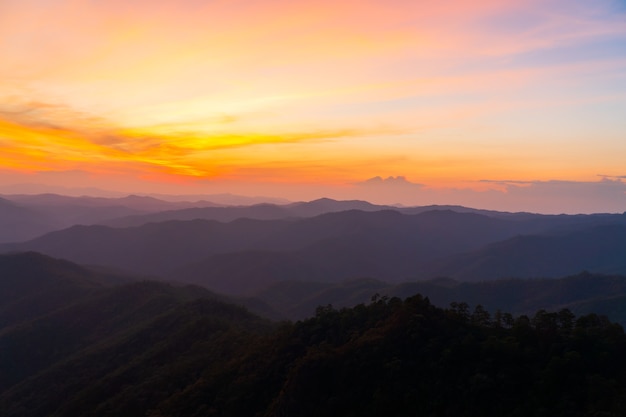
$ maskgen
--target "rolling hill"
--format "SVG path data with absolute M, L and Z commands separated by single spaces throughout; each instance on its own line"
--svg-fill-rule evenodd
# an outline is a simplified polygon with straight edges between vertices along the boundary
M 538 408 L 553 416 L 619 415 L 625 393 L 626 365 L 623 354 L 626 337 L 622 328 L 596 313 L 577 318 L 567 310 L 552 313 L 541 311 L 531 317 L 510 317 L 500 322 L 483 309 L 439 309 L 419 294 L 405 299 L 380 299 L 348 309 L 318 308 L 314 317 L 295 323 L 272 324 L 237 307 L 204 297 L 196 291 L 156 283 L 142 282 L 107 289 L 70 306 L 16 326 L 0 329 L 0 408 L 4 417 L 53 417 L 122 415 L 167 416 L 296 416 L 463 415 L 472 417 L 532 415 Z
M 612 274 L 626 274 L 626 225 L 614 224 L 592 227 L 574 231 L 554 234 L 517 236 L 513 238 L 491 244 L 483 248 L 446 259 L 430 266 L 430 275 L 448 276 L 460 280 L 486 280 L 511 277 L 557 277 L 571 274 L 584 270 Z
M 199 284 L 216 291 L 238 296 L 249 296 L 276 282 L 293 280 L 302 281 L 341 282 L 349 278 L 368 277 L 391 282 L 427 279 L 443 275 L 458 280 L 484 280 L 515 277 L 533 278 L 571 275 L 584 270 L 599 273 L 626 274 L 626 215 L 604 215 L 546 216 L 523 213 L 480 214 L 472 211 L 435 210 L 406 214 L 357 201 L 340 202 L 324 199 L 308 203 L 296 203 L 287 206 L 215 207 L 189 209 L 188 214 L 200 210 L 215 210 L 236 217 L 245 213 L 281 217 L 295 207 L 313 213 L 317 210 L 329 210 L 358 206 L 372 211 L 352 210 L 332 212 L 312 217 L 293 217 L 271 220 L 240 218 L 227 222 L 200 219 L 147 223 L 132 227 L 77 226 L 54 232 L 26 242 L 0 245 L 2 251 L 34 251 L 86 265 L 100 266 L 182 282 Z M 140 204 L 153 204 L 152 200 L 139 199 Z
M 375 270 L 389 279 L 403 279 L 407 274 L 414 275 L 419 262 L 475 248 L 511 236 L 520 227 L 517 223 L 470 213 L 457 213 L 449 211 L 427 212 L 415 215 L 403 215 L 394 211 L 365 212 L 354 210 L 321 215 L 313 218 L 285 220 L 264 220 L 241 219 L 226 223 L 202 220 L 151 223 L 131 228 L 114 228 L 102 226 L 78 226 L 52 233 L 24 243 L 3 246 L 4 251 L 36 251 L 83 264 L 102 265 L 125 269 L 135 273 L 154 274 L 185 280 L 180 274 L 181 268 L 192 271 L 191 265 L 204 263 L 212 269 L 211 260 L 221 262 L 221 258 L 210 258 L 215 255 L 241 252 L 245 258 L 251 250 L 280 251 L 286 256 L 301 256 L 304 262 L 334 273 L 329 279 L 335 279 L 336 275 L 358 275 Z M 233 265 L 246 266 L 243 260 Z M 255 262 L 266 262 L 257 257 Z

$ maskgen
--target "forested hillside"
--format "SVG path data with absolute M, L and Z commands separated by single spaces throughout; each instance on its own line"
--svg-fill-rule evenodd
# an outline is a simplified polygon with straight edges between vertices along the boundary
M 566 308 L 577 314 L 596 313 L 606 315 L 613 321 L 626 325 L 626 275 L 607 275 L 582 272 L 575 275 L 558 278 L 530 279 L 507 279 L 472 282 L 466 282 L 443 278 L 394 284 L 367 278 L 348 280 L 338 283 L 311 281 L 306 282 L 288 281 L 277 283 L 257 292 L 255 296 L 271 306 L 286 317 L 297 319 L 308 318 L 317 306 L 331 303 L 338 307 L 349 307 L 369 301 L 373 293 L 383 296 L 405 298 L 417 293 L 426 294 L 434 305 L 446 308 L 451 302 L 463 300 L 473 305 L 480 304 L 493 311 L 498 309 L 518 314 L 531 314 L 540 309 L 556 310 Z
M 374 297 L 370 303 L 346 309 L 319 306 L 313 318 L 297 322 L 270 323 L 234 306 L 162 284 L 134 283 L 108 290 L 68 307 L 25 323 L 0 329 L 1 370 L 0 408 L 4 417 L 114 416 L 368 416 L 452 416 L 567 416 L 622 415 L 626 398 L 626 337 L 622 328 L 596 313 L 576 318 L 568 309 L 555 312 L 539 311 L 531 317 L 512 315 L 458 302 L 445 309 L 435 307 L 420 294 L 406 299 Z

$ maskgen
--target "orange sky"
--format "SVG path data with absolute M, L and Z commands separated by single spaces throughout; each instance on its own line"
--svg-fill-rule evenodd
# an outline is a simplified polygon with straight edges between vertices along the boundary
M 0 10 L 0 184 L 32 182 L 78 186 L 87 183 L 103 188 L 140 192 L 209 192 L 284 193 L 287 198 L 314 198 L 330 192 L 359 197 L 353 185 L 373 177 L 402 176 L 431 190 L 504 190 L 502 181 L 595 183 L 606 177 L 621 184 L 626 166 L 626 2 L 609 0 L 387 1 L 178 1 L 2 0 Z M 406 189 L 387 188 L 374 194 L 407 203 Z M 621 204 L 624 191 L 613 200 Z

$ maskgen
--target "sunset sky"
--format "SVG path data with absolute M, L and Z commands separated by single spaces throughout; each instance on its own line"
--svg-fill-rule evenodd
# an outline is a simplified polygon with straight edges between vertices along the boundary
M 43 184 L 50 187 L 95 188 L 121 192 L 195 194 L 224 193 L 277 196 L 295 200 L 323 197 L 368 199 L 379 203 L 426 204 L 460 204 L 483 208 L 553 212 L 626 211 L 626 1 L 622 0 L 416 0 L 304 1 L 112 0 L 0 0 L 0 190 L 14 184 Z

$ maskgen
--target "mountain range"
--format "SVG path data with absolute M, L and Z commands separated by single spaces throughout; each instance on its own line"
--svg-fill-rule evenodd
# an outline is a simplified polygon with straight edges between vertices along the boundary
M 214 206 L 216 204 L 205 201 L 187 202 L 170 202 L 150 197 L 133 195 L 117 198 L 91 197 L 74 197 L 52 194 L 24 195 L 17 194 L 3 196 L 0 201 L 0 242 L 12 242 L 30 239 L 52 231 L 58 230 L 80 224 L 95 224 L 109 219 L 151 212 L 178 208 Z
M 442 276 L 465 281 L 476 281 L 503 278 L 536 278 L 572 275 L 585 270 L 596 273 L 626 274 L 626 214 L 570 215 L 543 215 L 527 213 L 505 213 L 450 207 L 395 208 L 388 206 L 376 206 L 366 202 L 322 199 L 306 203 L 296 203 L 280 206 L 267 204 L 242 207 L 200 207 L 161 211 L 108 221 L 109 225 L 76 225 L 21 242 L 0 244 L 0 252 L 34 251 L 86 265 L 101 266 L 178 282 L 194 283 L 228 295 L 248 296 L 280 281 L 316 281 L 336 283 L 353 278 L 365 277 L 391 282 L 422 280 Z M 169 203 L 141 197 L 114 200 L 130 209 L 155 210 Z M 67 202 L 54 196 L 29 197 L 40 203 L 57 201 L 58 207 L 67 208 Z M 99 210 L 104 202 L 111 199 L 93 199 L 92 204 Z
M 559 280 L 527 280 L 463 283 L 442 279 L 428 283 L 403 284 L 402 291 L 429 290 L 430 296 L 415 294 L 405 299 L 377 294 L 368 302 L 338 309 L 327 304 L 318 306 L 309 318 L 296 322 L 274 322 L 260 317 L 203 288 L 142 280 L 106 273 L 34 253 L 0 255 L 0 310 L 3 318 L 0 327 L 0 407 L 3 417 L 47 417 L 136 415 L 151 416 L 317 416 L 437 415 L 504 416 L 533 415 L 537 409 L 554 416 L 619 415 L 625 397 L 626 365 L 623 354 L 626 338 L 622 327 L 596 313 L 577 316 L 566 308 L 519 316 L 458 302 L 446 309 L 434 306 L 430 300 L 449 290 L 470 299 L 493 299 L 528 309 L 533 305 L 554 306 L 574 300 L 609 300 L 626 289 L 626 277 L 584 274 Z M 293 283 L 287 298 L 330 284 Z M 382 289 L 390 284 L 360 281 L 344 285 Z M 52 301 L 42 305 L 42 294 L 47 294 Z

